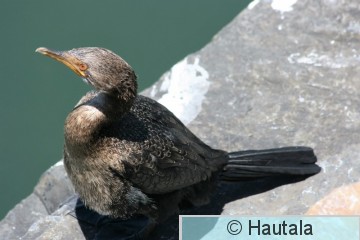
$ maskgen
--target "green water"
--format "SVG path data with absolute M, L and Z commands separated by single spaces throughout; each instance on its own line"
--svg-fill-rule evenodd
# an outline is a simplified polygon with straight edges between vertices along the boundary
M 0 81 L 1 85 L 0 104 L 0 159 L 1 163 L 0 174 L 0 219 L 18 202 L 29 194 L 43 172 L 62 158 L 63 132 L 63 123 L 67 114 L 82 95 L 90 89 L 70 70 L 58 63 L 34 52 L 37 47 L 43 46 L 61 50 L 84 46 L 101 46 L 112 50 L 119 54 L 131 64 L 136 71 L 139 78 L 140 90 L 149 86 L 174 64 L 190 53 L 198 50 L 211 40 L 211 37 L 236 16 L 250 1 L 232 0 L 221 1 L 217 0 L 177 1 L 162 0 L 144 1 L 135 0 L 111 1 L 91 1 L 87 0 L 69 1 L 47 1 L 3 0 L 0 9 Z

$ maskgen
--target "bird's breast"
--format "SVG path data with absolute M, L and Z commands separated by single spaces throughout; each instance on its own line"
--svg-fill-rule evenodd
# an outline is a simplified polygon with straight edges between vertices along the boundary
M 81 145 L 86 144 L 90 144 L 96 137 L 101 128 L 106 121 L 106 116 L 100 111 L 94 107 L 85 105 L 83 105 L 73 110 L 68 116 L 65 123 L 65 140 L 70 144 Z

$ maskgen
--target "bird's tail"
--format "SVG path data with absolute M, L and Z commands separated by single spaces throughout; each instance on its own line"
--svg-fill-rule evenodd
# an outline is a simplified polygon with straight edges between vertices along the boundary
M 252 150 L 227 153 L 227 162 L 221 175 L 221 179 L 230 181 L 245 178 L 262 177 L 280 175 L 312 175 L 318 173 L 321 169 L 318 165 L 314 164 L 317 160 L 312 148 L 306 147 L 286 147 L 282 148 L 261 150 Z

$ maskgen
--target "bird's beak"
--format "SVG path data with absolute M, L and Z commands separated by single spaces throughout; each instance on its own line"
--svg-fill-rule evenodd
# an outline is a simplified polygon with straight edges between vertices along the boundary
M 86 72 L 87 68 L 88 68 L 86 64 L 81 61 L 74 56 L 65 51 L 56 51 L 52 50 L 42 47 L 36 49 L 36 52 L 40 53 L 44 55 L 54 59 L 64 64 L 72 70 L 78 75 L 83 78 L 86 78 L 87 76 Z

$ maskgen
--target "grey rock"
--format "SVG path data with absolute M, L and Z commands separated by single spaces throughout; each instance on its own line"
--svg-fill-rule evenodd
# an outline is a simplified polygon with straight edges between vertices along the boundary
M 244 149 L 259 149 L 295 145 L 306 145 L 314 148 L 323 172 L 303 181 L 290 180 L 291 184 L 277 180 L 269 181 L 261 180 L 251 183 L 243 183 L 236 186 L 221 186 L 215 197 L 215 204 L 194 211 L 200 214 L 303 214 L 312 205 L 336 187 L 358 181 L 360 174 L 359 155 L 360 141 L 360 99 L 357 92 L 360 87 L 360 25 L 358 19 L 360 12 L 360 3 L 356 0 L 316 0 L 291 1 L 293 5 L 276 5 L 276 1 L 255 1 L 214 37 L 210 43 L 198 52 L 190 55 L 176 65 L 155 84 L 143 93 L 163 103 L 188 125 L 193 132 L 211 146 L 230 151 Z M 89 232 L 88 239 L 94 239 L 100 236 L 101 229 L 110 230 L 112 225 L 105 221 L 97 228 L 101 216 L 90 218 L 95 221 L 80 225 L 83 220 L 77 221 L 74 192 L 61 164 L 46 172 L 32 194 L 16 206 L 0 223 L 0 234 L 5 239 L 69 239 L 84 239 L 83 232 Z M 162 237 L 177 239 L 177 218 L 170 220 L 154 232 L 153 239 Z
M 42 238 L 41 236 L 50 230 L 47 226 L 52 226 L 56 223 L 63 220 L 63 215 L 67 218 L 60 210 L 65 208 L 62 208 L 58 210 L 59 206 L 69 198 L 75 195 L 75 193 L 70 181 L 63 167 L 62 161 L 60 161 L 45 172 L 34 189 L 33 193 L 14 207 L 0 223 L 0 233 L 1 239 L 57 239 L 55 238 Z M 38 238 L 28 236 L 34 236 L 32 232 L 39 232 Z M 68 223 L 69 227 L 73 228 L 69 221 Z M 60 239 L 67 239 L 65 238 L 57 238 Z
M 3 239 L 17 239 L 24 235 L 27 231 L 31 224 L 35 222 L 40 218 L 48 215 L 46 209 L 41 201 L 36 195 L 32 193 L 32 194 L 15 206 L 0 223 L 0 234 Z
M 230 24 L 214 37 L 212 42 L 196 53 L 189 56 L 167 73 L 146 93 L 166 105 L 184 119 L 195 119 L 187 125 L 193 132 L 211 146 L 230 151 L 241 149 L 259 149 L 295 145 L 307 145 L 314 148 L 323 169 L 322 173 L 301 182 L 276 188 L 267 192 L 229 203 L 225 206 L 223 214 L 298 214 L 305 213 L 308 207 L 336 187 L 359 180 L 360 172 L 358 148 L 360 141 L 360 99 L 357 92 L 360 87 L 359 75 L 360 71 L 360 26 L 358 20 L 360 5 L 359 1 L 297 1 L 292 7 L 291 11 L 278 11 L 271 1 L 260 1 L 251 9 L 245 10 Z M 194 116 L 186 116 L 186 110 L 197 100 L 202 109 Z M 173 99 L 178 100 L 178 105 L 164 101 L 172 90 L 172 86 L 183 88 L 181 92 L 172 91 Z M 197 97 L 188 102 L 188 92 L 193 91 L 203 93 L 203 88 L 207 88 L 202 98 Z M 204 82 L 200 87 L 198 81 Z M 183 75 L 189 79 L 184 80 Z
M 84 235 L 78 223 L 78 220 L 69 213 L 74 212 L 74 204 L 76 201 L 75 197 L 70 203 L 62 206 L 54 212 L 46 216 L 44 216 L 38 219 L 29 227 L 25 235 L 21 239 L 31 240 L 32 239 L 44 240 L 53 239 L 85 239 Z

